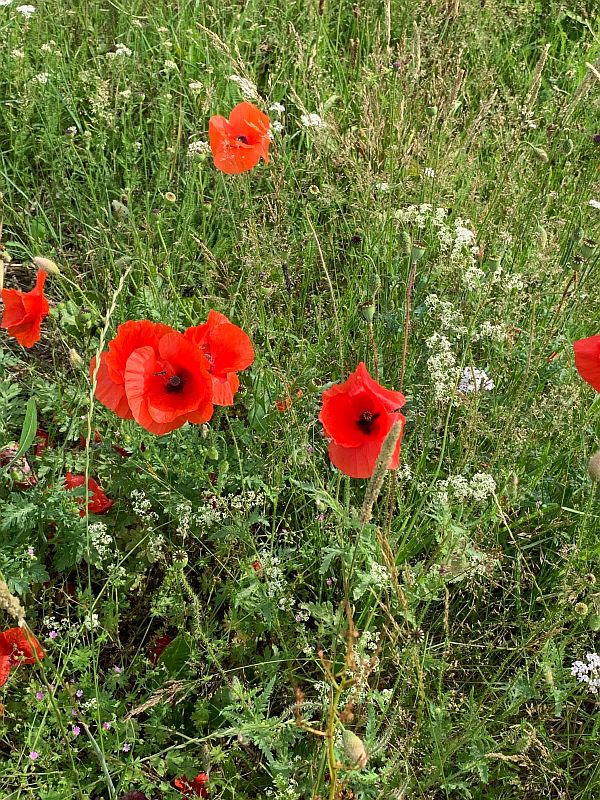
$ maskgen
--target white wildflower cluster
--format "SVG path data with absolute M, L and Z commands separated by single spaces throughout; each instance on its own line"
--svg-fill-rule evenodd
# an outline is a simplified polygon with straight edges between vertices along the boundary
M 151 534 L 148 539 L 145 550 L 146 556 L 151 563 L 155 563 L 162 557 L 165 546 L 165 537 L 161 534 Z
M 244 98 L 248 99 L 259 100 L 259 95 L 256 85 L 250 79 L 233 74 L 229 76 L 229 80 L 237 84 Z
M 589 692 L 597 696 L 600 689 L 600 655 L 591 652 L 586 654 L 585 661 L 578 660 L 573 663 L 571 669 L 571 674 L 580 682 L 587 684 Z
M 383 182 L 379 182 L 375 183 L 375 189 L 380 192 L 385 193 L 389 192 L 390 188 L 389 183 L 384 181 Z
M 206 529 L 211 527 L 217 523 L 238 514 L 249 513 L 264 504 L 265 497 L 264 493 L 248 490 L 243 494 L 234 494 L 219 496 L 208 493 L 205 494 L 205 504 L 195 511 L 191 519 L 198 525 Z
M 50 42 L 44 43 L 40 46 L 40 50 L 42 53 L 49 54 L 55 53 L 60 56 L 60 52 L 57 48 L 57 43 L 53 40 L 48 40 Z
M 496 483 L 493 477 L 486 473 L 478 472 L 469 479 L 462 475 L 449 476 L 446 480 L 436 482 L 435 496 L 437 501 L 445 506 L 453 502 L 463 503 L 467 502 L 482 503 L 496 492 Z
M 188 84 L 188 87 L 194 96 L 198 96 L 203 90 L 203 86 L 201 82 L 197 81 L 193 81 Z
M 50 77 L 48 73 L 40 73 L 30 78 L 30 84 L 45 85 L 47 84 Z
M 163 64 L 163 71 L 168 72 L 174 71 L 178 71 L 178 67 L 176 63 L 174 61 L 170 60 L 165 60 Z
M 372 562 L 370 566 L 369 575 L 373 586 L 379 589 L 383 588 L 389 583 L 390 577 L 390 573 L 386 567 L 376 562 Z
M 300 604 L 300 605 L 294 616 L 296 622 L 299 623 L 307 622 L 310 617 L 310 613 L 307 608 L 305 604 Z
M 525 288 L 525 283 L 523 277 L 520 273 L 514 273 L 514 274 L 507 276 L 504 283 L 504 287 L 507 292 L 520 292 Z
M 486 278 L 485 272 L 474 264 L 471 264 L 465 271 L 461 273 L 461 280 L 465 288 L 470 291 L 474 291 L 480 289 L 484 283 Z
M 98 701 L 97 697 L 91 697 L 89 700 L 83 701 L 79 703 L 79 706 L 82 711 L 89 711 L 97 707 Z
M 152 510 L 152 503 L 146 496 L 145 492 L 142 490 L 133 489 L 130 496 L 132 503 L 132 509 L 140 518 L 151 524 L 158 521 L 159 517 L 157 513 Z
M 286 587 L 286 583 L 284 573 L 280 566 L 280 561 L 279 557 L 272 555 L 268 550 L 264 549 L 259 552 L 259 559 L 265 579 L 267 583 L 267 593 L 269 597 L 273 598 L 282 594 Z
M 192 516 L 192 504 L 186 500 L 177 505 L 175 510 L 178 521 L 177 533 L 184 537 L 189 533 Z
M 460 267 L 466 270 L 470 267 L 475 265 L 475 257 L 478 253 L 475 234 L 468 219 L 457 218 L 452 222 L 448 221 L 448 210 L 442 207 L 434 207 L 430 204 L 421 204 L 419 205 L 412 205 L 396 211 L 393 216 L 400 222 L 407 225 L 412 225 L 423 229 L 427 227 L 431 228 L 437 239 L 440 250 L 440 255 L 444 257 L 449 265 L 453 267 Z
M 203 140 L 198 140 L 189 143 L 187 153 L 188 158 L 195 158 L 210 153 L 211 148 L 209 143 Z
M 91 93 L 90 100 L 90 104 L 96 121 L 102 121 L 110 128 L 114 122 L 112 110 L 111 84 L 109 80 L 100 80 L 97 84 L 95 92 Z
M 320 115 L 316 113 L 306 113 L 302 114 L 300 120 L 301 124 L 304 128 L 321 129 L 325 127 L 325 123 Z
M 266 789 L 265 796 L 271 800 L 298 800 L 301 796 L 298 789 L 298 783 L 294 778 L 286 776 L 282 774 L 274 774 L 274 787 Z
M 401 484 L 405 484 L 410 483 L 413 477 L 412 469 L 408 463 L 402 463 L 396 472 L 396 478 L 397 482 Z
M 83 626 L 89 631 L 97 629 L 100 625 L 99 618 L 98 614 L 90 611 L 85 616 L 83 620 Z
M 130 48 L 125 45 L 121 43 L 115 43 L 115 47 L 114 51 L 106 52 L 106 57 L 110 59 L 123 57 L 128 58 L 132 56 L 133 52 Z
M 34 14 L 36 10 L 36 7 L 32 5 L 21 5 L 16 7 L 16 11 L 20 13 L 27 18 Z
M 269 110 L 281 115 L 285 113 L 285 105 L 284 107 L 281 103 L 275 102 L 269 106 Z
M 272 120 L 270 126 L 269 135 L 271 139 L 273 134 L 280 134 L 284 131 L 284 127 L 283 123 L 279 120 Z
M 349 692 L 349 697 L 359 702 L 366 700 L 370 692 L 369 681 L 370 675 L 378 671 L 380 662 L 376 652 L 379 646 L 380 632 L 365 630 L 361 635 L 356 645 L 355 654 L 355 665 L 353 669 L 349 671 L 349 675 L 354 679 L 354 683 Z
M 597 210 L 600 210 L 600 201 L 599 201 L 595 199 L 591 199 L 588 201 L 588 205 Z
M 53 616 L 48 616 L 43 618 L 42 623 L 43 627 L 47 629 L 50 632 L 64 633 L 70 631 L 71 625 L 67 619 L 58 619 Z M 56 638 L 54 635 L 50 638 Z
M 443 334 L 435 333 L 425 342 L 431 354 L 427 360 L 427 366 L 429 370 L 435 398 L 440 403 L 452 402 L 456 396 L 456 388 L 460 378 L 460 368 L 457 363 L 450 341 Z
M 19 60 L 24 58 L 25 57 L 25 53 L 22 49 L 18 48 L 16 48 L 11 51 L 11 56 L 15 59 Z
M 440 327 L 459 335 L 466 335 L 469 329 L 464 324 L 464 319 L 462 313 L 456 310 L 452 302 L 440 299 L 437 295 L 432 293 L 426 297 L 424 302 L 428 312 L 431 315 L 440 323 Z
M 489 320 L 484 322 L 473 332 L 472 339 L 474 341 L 478 341 L 484 339 L 489 339 L 493 342 L 501 343 L 507 340 L 507 328 L 502 324 L 493 323 Z
M 108 533 L 108 529 L 105 523 L 99 521 L 90 524 L 88 528 L 90 553 L 88 551 L 88 557 L 93 564 L 101 569 L 105 567 L 105 562 L 109 562 L 114 557 L 114 544 L 112 536 Z
M 459 387 L 459 391 L 463 393 L 470 393 L 484 391 L 490 391 L 494 389 L 495 385 L 492 379 L 488 377 L 487 373 L 483 370 L 478 369 L 474 367 L 465 367 L 460 380 Z

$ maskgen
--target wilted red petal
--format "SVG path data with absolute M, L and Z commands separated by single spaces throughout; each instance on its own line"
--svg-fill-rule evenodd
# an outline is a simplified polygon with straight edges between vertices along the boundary
M 592 386 L 596 391 L 600 392 L 600 334 L 594 336 L 576 341 L 574 344 L 575 364 L 578 371 L 582 378 Z

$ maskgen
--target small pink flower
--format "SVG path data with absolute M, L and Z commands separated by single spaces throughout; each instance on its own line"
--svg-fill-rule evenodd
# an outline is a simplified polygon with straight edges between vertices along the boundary
M 78 736 L 80 734 L 81 730 L 81 729 L 78 725 L 74 725 L 72 728 L 72 732 L 74 736 Z
M 122 748 L 123 752 L 127 753 L 129 752 L 131 748 L 131 744 L 127 742 L 125 742 Z
M 57 638 L 58 636 L 58 632 L 55 630 L 53 630 L 49 632 L 49 637 L 53 640 Z
M 106 721 L 104 722 L 103 722 L 102 726 L 104 730 L 108 730 L 112 727 L 111 726 L 110 722 Z
M 29 758 L 33 761 L 37 760 L 39 755 L 37 751 L 31 751 L 29 755 Z
M 36 700 L 40 701 L 44 699 L 44 692 L 40 690 L 35 694 Z

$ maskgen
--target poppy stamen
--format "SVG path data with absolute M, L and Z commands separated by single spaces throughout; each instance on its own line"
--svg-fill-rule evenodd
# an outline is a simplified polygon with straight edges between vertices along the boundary
M 236 137 L 237 141 L 239 141 L 245 144 L 249 144 L 248 138 L 244 135 L 240 135 Z
M 367 410 L 362 413 L 359 419 L 356 424 L 362 432 L 368 435 L 371 434 L 373 425 L 380 416 L 379 412 L 373 414 L 373 413 Z
M 180 376 L 175 374 L 170 377 L 166 385 L 166 391 L 169 393 L 178 393 L 182 391 L 183 387 L 183 382 Z

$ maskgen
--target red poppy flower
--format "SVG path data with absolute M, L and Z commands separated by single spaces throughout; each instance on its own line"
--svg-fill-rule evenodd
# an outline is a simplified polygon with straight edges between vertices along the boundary
M 2 298 L 4 305 L 4 311 L 0 327 L 7 329 L 9 336 L 14 337 L 22 346 L 30 348 L 41 338 L 41 322 L 49 314 L 49 305 L 43 293 L 43 287 L 48 273 L 40 269 L 37 274 L 36 285 L 30 292 L 26 293 L 13 289 L 2 289 Z
M 156 665 L 160 657 L 166 648 L 174 639 L 168 634 L 164 634 L 164 635 L 156 637 L 151 644 L 149 651 L 150 660 L 153 665 Z
M 600 392 L 600 334 L 591 337 L 579 340 L 574 343 L 575 365 L 582 378 L 587 382 L 598 392 Z
M 206 789 L 206 785 L 209 779 L 207 773 L 201 772 L 196 777 L 191 780 L 184 778 L 176 778 L 174 781 L 174 785 L 186 798 L 195 797 L 193 796 L 207 798 L 208 796 L 208 790 Z
M 213 403 L 222 406 L 233 405 L 234 395 L 239 387 L 239 380 L 236 373 L 250 366 L 254 359 L 254 352 L 251 341 L 245 332 L 229 321 L 226 316 L 211 309 L 205 324 L 188 328 L 185 332 L 185 338 L 189 340 L 202 351 L 208 360 L 213 389 Z
M 221 116 L 212 116 L 209 121 L 209 140 L 215 165 L 218 169 L 227 174 L 238 174 L 248 171 L 257 165 L 261 157 L 268 163 L 269 134 L 270 124 L 269 118 L 257 108 L 249 102 L 242 102 L 233 109 L 228 120 Z
M 116 337 L 109 343 L 109 351 L 102 354 L 97 378 L 96 397 L 105 405 L 123 418 L 133 418 L 151 433 L 162 435 L 182 426 L 185 422 L 200 423 L 208 421 L 213 414 L 212 383 L 208 370 L 210 365 L 201 351 L 186 337 L 163 324 L 141 321 L 126 323 L 120 326 Z M 95 368 L 94 358 L 90 367 L 92 375 Z
M 32 664 L 36 663 L 35 650 L 39 659 L 44 658 L 44 652 L 40 645 L 32 634 L 29 634 L 33 644 L 29 643 L 26 633 L 22 628 L 17 627 L 6 630 L 0 633 L 0 686 L 5 684 L 11 669 L 22 663 Z
M 98 514 L 106 513 L 112 506 L 114 501 L 108 498 L 94 478 L 89 477 L 87 485 L 89 498 L 87 508 L 89 513 Z M 66 472 L 64 486 L 66 490 L 71 490 L 83 486 L 85 482 L 85 475 L 74 475 L 70 472 Z M 83 505 L 84 501 L 84 496 L 80 496 L 75 499 L 79 505 Z M 85 509 L 81 507 L 80 512 L 81 517 L 85 516 Z
M 329 439 L 329 456 L 333 464 L 345 474 L 355 478 L 367 478 L 371 476 L 384 439 L 396 420 L 401 419 L 403 426 L 406 418 L 397 410 L 404 405 L 405 399 L 402 393 L 385 389 L 370 376 L 362 361 L 355 372 L 342 384 L 335 385 L 323 393 L 323 403 L 319 418 Z M 401 437 L 400 436 L 389 465 L 388 469 L 398 469 Z

